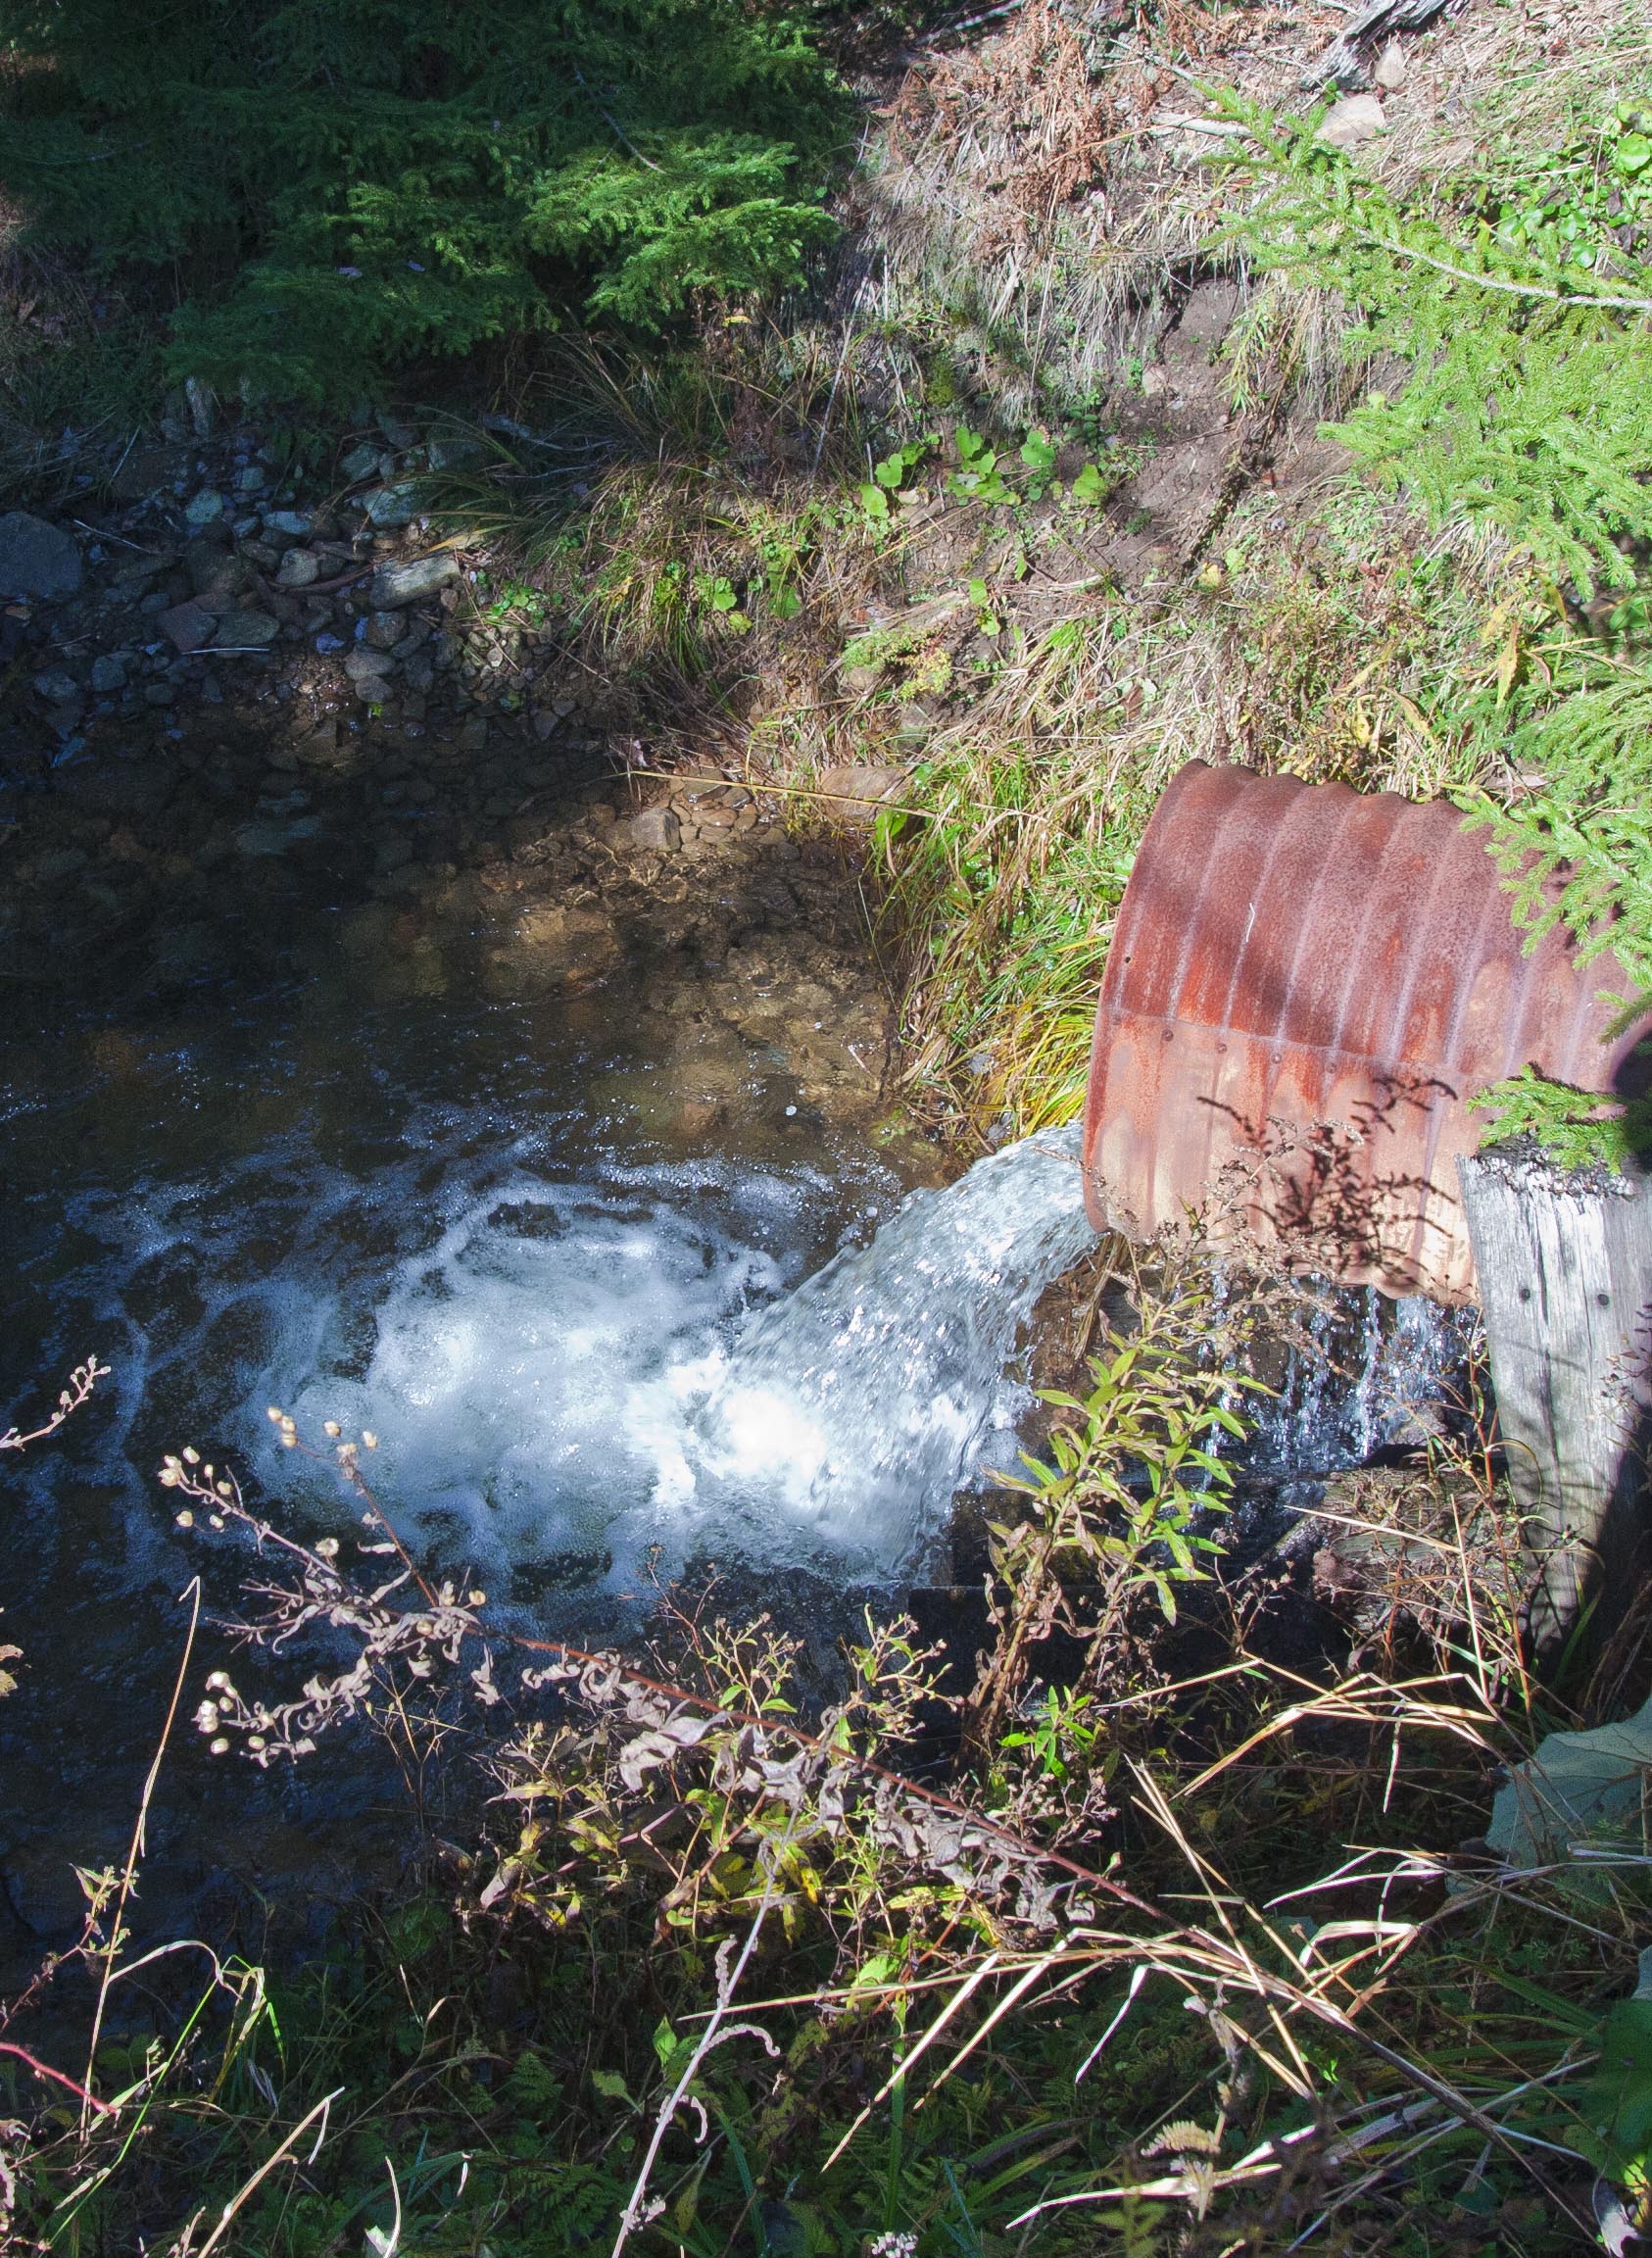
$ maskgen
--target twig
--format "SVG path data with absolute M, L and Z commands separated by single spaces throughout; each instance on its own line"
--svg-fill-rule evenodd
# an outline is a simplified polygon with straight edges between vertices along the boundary
M 758 2025 L 744 2024 L 720 2028 L 758 1939 L 774 1897 L 780 1855 L 789 1847 L 796 1823 L 795 1813 L 781 1841 L 773 1846 L 763 1893 L 736 1961 L 728 1965 L 729 1939 L 718 1949 L 717 2002 L 672 2091 L 660 2106 L 642 2164 L 619 2223 L 611 2258 L 620 2258 L 629 2236 L 642 2220 L 647 2187 L 663 2138 L 703 2061 L 716 2045 L 740 2036 L 756 2036 L 775 2059 L 781 2051 L 772 2037 Z
M 74 2079 L 43 2062 L 26 2049 L 13 2042 L 0 2040 L 0 2053 L 11 2055 L 21 2060 L 39 2077 L 57 2084 L 73 2093 L 86 2105 L 102 2114 L 112 2114 L 111 2105 L 100 2100 Z
M 109 1376 L 111 1368 L 100 1364 L 95 1354 L 73 1372 L 69 1384 L 60 1394 L 56 1410 L 41 1427 L 24 1434 L 15 1425 L 0 1438 L 0 1449 L 22 1450 L 53 1434 L 67 1419 L 88 1399 L 98 1379 Z
M 185 1591 L 192 1600 L 192 1613 L 177 1676 L 162 1732 L 142 1792 L 137 1817 L 117 1900 L 108 1941 L 103 1952 L 103 1969 L 88 2045 L 84 2102 L 92 2105 L 91 2086 L 102 2024 L 122 1935 L 121 1920 L 134 1884 L 138 1863 L 144 1851 L 147 1815 L 186 1682 L 200 1611 L 202 1593 L 200 1578 L 195 1577 Z M 87 2126 L 84 2106 L 81 2121 L 82 2135 Z
M 1397 256 L 1416 261 L 1449 277 L 1472 285 L 1553 303 L 1647 313 L 1652 313 L 1652 298 L 1628 295 L 1589 294 L 1548 287 L 1464 269 L 1402 241 L 1389 238 L 1375 228 L 1359 227 L 1355 231 L 1373 245 Z

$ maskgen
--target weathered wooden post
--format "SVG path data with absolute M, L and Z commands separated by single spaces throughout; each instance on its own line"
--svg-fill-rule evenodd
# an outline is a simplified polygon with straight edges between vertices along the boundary
M 1529 1625 L 1538 1649 L 1552 1648 L 1591 1601 L 1602 1628 L 1609 1628 L 1633 1595 L 1632 1573 L 1646 1537 L 1648 1460 L 1652 1448 L 1652 1180 L 1572 1178 L 1536 1158 L 1490 1154 L 1459 1158 L 1458 1165 L 1512 1495 L 1522 1511 L 1527 1548 L 1540 1568 Z

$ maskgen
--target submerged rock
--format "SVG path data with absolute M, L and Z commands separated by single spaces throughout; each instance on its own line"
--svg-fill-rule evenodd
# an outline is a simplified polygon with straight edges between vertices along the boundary
M 615 847 L 670 853 L 678 850 L 682 840 L 681 821 L 675 810 L 666 804 L 643 810 L 636 817 L 614 825 L 610 836 Z
M 216 639 L 218 647 L 227 650 L 238 649 L 263 649 L 273 643 L 279 632 L 279 623 L 270 615 L 259 612 L 238 610 L 225 613 L 219 620 Z

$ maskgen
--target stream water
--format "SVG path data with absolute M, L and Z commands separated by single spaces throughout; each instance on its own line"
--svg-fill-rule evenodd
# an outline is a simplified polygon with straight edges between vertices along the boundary
M 245 1550 L 179 1531 L 154 1469 L 183 1444 L 240 1469 L 297 1529 L 347 1532 L 356 1508 L 327 1470 L 281 1451 L 265 1410 L 277 1402 L 319 1442 L 323 1420 L 377 1431 L 374 1487 L 424 1559 L 483 1582 L 500 1616 L 589 1641 L 634 1633 L 659 1580 L 720 1568 L 795 1621 L 849 1622 L 861 1595 L 932 1570 L 953 1491 L 980 1460 L 1009 1456 L 1019 1390 L 1004 1368 L 1040 1286 L 1088 1245 L 1070 1138 L 996 1156 L 950 1193 L 912 1189 L 912 1154 L 811 1103 L 772 1013 L 753 1042 L 696 1026 L 688 980 L 499 994 L 462 931 L 366 952 L 359 929 L 334 920 L 281 976 L 13 1036 L 1 1088 L 10 1322 L 0 1343 L 0 1415 L 29 1427 L 71 1367 L 94 1351 L 112 1372 L 61 1434 L 5 1464 L 8 1570 L 0 1634 L 24 1649 L 18 1693 L 0 1706 L 0 1907 L 19 1965 L 75 1922 L 73 1867 L 119 1857 L 178 1663 L 189 1578 L 204 1574 L 209 1611 L 234 1612 Z M 346 1890 L 395 1793 L 372 1748 L 339 1750 L 284 1780 L 214 1764 L 185 1733 L 170 1754 L 149 1834 L 156 1923 L 232 1872 L 271 1894 L 332 1869 Z M 819 1042 L 817 1016 L 799 1023 L 799 1053 Z M 193 1674 L 215 1658 L 209 1629 Z
M 1093 1243 L 1079 1197 L 1076 1131 L 1039 1137 L 991 1156 L 947 1190 L 919 1189 L 870 1142 L 800 1105 L 780 1046 L 757 1047 L 726 1082 L 715 1137 L 685 1131 L 681 1095 L 706 1067 L 661 1000 L 620 988 L 491 1001 L 457 961 L 444 979 L 364 978 L 361 953 L 335 946 L 315 955 L 304 977 L 14 1043 L 5 1090 L 10 1323 L 1 1350 L 7 1412 L 20 1419 L 90 1351 L 114 1370 L 62 1435 L 9 1465 L 7 1615 L 0 1631 L 25 1649 L 21 1691 L 0 1708 L 0 1877 L 20 1963 L 73 1925 L 78 1899 L 70 1866 L 118 1858 L 178 1661 L 188 1579 L 204 1568 L 210 1602 L 230 1610 L 245 1558 L 179 1533 L 153 1469 L 184 1443 L 244 1469 L 300 1528 L 347 1530 L 355 1507 L 327 1472 L 282 1452 L 265 1407 L 278 1403 L 317 1440 L 324 1419 L 379 1434 L 373 1480 L 403 1533 L 426 1560 L 482 1582 L 503 1618 L 591 1642 L 634 1631 L 658 1581 L 722 1565 L 792 1618 L 847 1619 L 858 1595 L 941 1577 L 950 1498 L 977 1469 L 1012 1462 L 1023 1390 L 1007 1370 L 1038 1293 Z M 149 1846 L 185 1902 L 231 1871 L 269 1893 L 334 1866 L 346 1891 L 391 1800 L 381 1759 L 338 1751 L 294 1779 L 213 1766 L 188 1735 L 170 1757 Z M 1327 1317 L 1344 1377 L 1308 1356 L 1293 1365 L 1258 1444 L 1257 1468 L 1282 1484 L 1356 1461 L 1398 1431 L 1398 1401 L 1436 1382 L 1450 1344 L 1435 1312 L 1361 1297 Z

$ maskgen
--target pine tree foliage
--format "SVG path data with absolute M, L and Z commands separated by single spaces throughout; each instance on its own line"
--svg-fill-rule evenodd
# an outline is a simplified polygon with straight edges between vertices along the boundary
M 1236 234 L 1254 264 L 1339 293 L 1355 316 L 1354 353 L 1408 364 L 1408 374 L 1327 429 L 1385 484 L 1404 491 L 1438 522 L 1491 526 L 1529 555 L 1551 586 L 1551 631 L 1528 646 L 1512 635 L 1495 702 L 1477 717 L 1516 775 L 1542 780 L 1506 803 L 1482 796 L 1468 812 L 1484 825 L 1531 940 L 1563 922 L 1589 962 L 1611 948 L 1627 975 L 1617 998 L 1627 1018 L 1652 999 L 1652 293 L 1646 229 L 1615 224 L 1627 206 L 1608 178 L 1579 226 L 1549 223 L 1563 200 L 1538 176 L 1514 213 L 1481 181 L 1434 181 L 1406 201 L 1313 137 L 1316 119 L 1292 124 L 1235 104 L 1250 134 L 1255 196 Z M 1642 1104 L 1602 1122 L 1597 1104 L 1522 1076 L 1492 1107 L 1492 1135 L 1535 1130 L 1569 1160 L 1617 1159 L 1645 1130 Z M 1619 108 L 1600 139 L 1596 167 L 1622 158 L 1627 182 L 1652 177 L 1652 150 L 1637 114 Z M 1554 152 L 1553 172 L 1570 183 L 1580 172 L 1577 152 Z
M 258 398 L 319 406 L 356 399 L 410 356 L 462 353 L 486 339 L 592 315 L 656 330 L 700 291 L 741 290 L 790 278 L 829 225 L 820 204 L 828 161 L 845 136 L 843 93 L 796 22 L 732 0 L 174 0 L 157 12 L 106 0 L 0 0 L 0 37 L 36 63 L 14 74 L 0 177 L 38 233 L 114 261 L 175 270 L 183 295 L 170 349 L 171 368 Z
M 1373 356 L 1395 355 L 1410 365 L 1409 379 L 1392 396 L 1377 392 L 1330 432 L 1391 486 L 1402 485 L 1437 518 L 1488 522 L 1528 550 L 1557 582 L 1572 582 L 1581 596 L 1635 584 L 1632 547 L 1652 538 L 1652 272 L 1636 259 L 1615 257 L 1596 272 L 1539 240 L 1512 245 L 1489 220 L 1449 201 L 1449 184 L 1436 184 L 1428 203 L 1397 204 L 1382 183 L 1313 137 L 1313 121 L 1288 125 L 1246 107 L 1242 117 L 1262 153 L 1261 192 L 1237 233 L 1254 263 L 1340 292 L 1363 319 L 1357 342 Z

